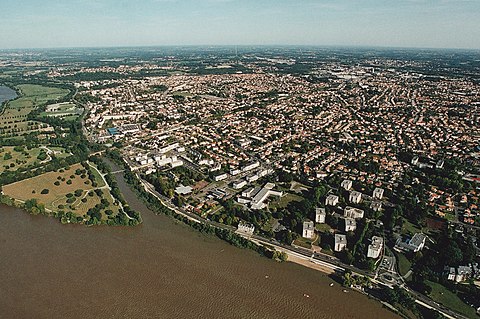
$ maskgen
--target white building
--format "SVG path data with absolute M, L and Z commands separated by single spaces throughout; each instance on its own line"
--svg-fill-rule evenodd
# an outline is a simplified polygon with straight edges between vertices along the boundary
M 348 218 L 359 219 L 363 218 L 364 216 L 364 210 L 348 206 L 344 209 L 344 217 Z
M 231 169 L 230 172 L 231 175 L 234 176 L 235 176 L 241 173 L 241 170 L 237 169 Z
M 181 160 L 177 160 L 173 161 L 170 163 L 171 167 L 171 168 L 180 167 L 178 166 L 183 166 L 184 162 Z
M 326 213 L 325 208 L 316 208 L 315 221 L 316 223 L 320 223 L 321 224 L 325 223 L 326 217 Z
M 411 163 L 413 165 L 417 165 L 419 161 L 419 157 L 417 156 L 416 156 L 412 158 Z
M 427 237 L 425 234 L 421 233 L 416 233 L 412 238 L 405 241 L 402 241 L 402 237 L 398 239 L 394 249 L 398 251 L 408 251 L 417 252 L 423 249 L 425 245 Z
M 314 230 L 314 223 L 311 221 L 305 221 L 304 223 L 303 221 L 303 226 L 302 237 L 310 239 L 314 238 L 315 235 Z
M 243 167 L 242 171 L 244 172 L 252 170 L 256 168 L 260 167 L 260 163 L 257 161 L 255 162 L 247 164 L 245 167 Z
M 349 196 L 349 200 L 351 203 L 358 204 L 361 202 L 362 195 L 361 193 L 356 191 L 352 191 Z
M 238 225 L 237 231 L 243 233 L 250 235 L 253 235 L 255 228 L 253 225 L 242 222 L 241 221 Z
M 247 197 L 249 198 L 253 196 L 256 190 L 257 193 L 260 189 L 259 187 L 257 190 L 253 187 L 252 187 L 247 189 L 243 191 L 242 190 L 242 195 L 243 197 Z
M 347 246 L 347 240 L 346 235 L 339 234 L 335 234 L 335 240 L 334 251 L 339 252 L 343 251 Z
M 377 212 L 382 210 L 382 202 L 380 201 L 372 201 L 370 205 L 370 207 L 373 211 Z
M 158 149 L 158 152 L 162 154 L 165 153 L 169 152 L 179 147 L 180 146 L 179 143 L 176 143 L 169 145 Z
M 214 177 L 214 180 L 218 182 L 219 181 L 221 181 L 227 179 L 228 175 L 225 173 L 223 174 L 221 174 Z
M 355 219 L 351 218 L 346 218 L 344 219 L 345 223 L 345 230 L 346 232 L 351 231 L 355 231 L 356 229 L 356 223 Z
M 379 257 L 382 252 L 383 248 L 384 241 L 382 237 L 374 236 L 373 235 L 371 243 L 368 247 L 367 257 L 376 259 L 377 258 Z
M 326 199 L 325 205 L 328 206 L 335 206 L 337 205 L 339 201 L 339 197 L 335 195 L 328 195 Z
M 247 185 L 247 182 L 244 180 L 240 180 L 233 182 L 232 187 L 235 189 L 240 189 Z
M 353 184 L 354 183 L 350 180 L 345 180 L 341 183 L 341 187 L 348 191 L 352 188 Z
M 378 187 L 374 189 L 373 193 L 373 197 L 374 199 L 378 199 L 381 200 L 383 198 L 384 190 L 385 189 L 379 188 Z
M 276 196 L 280 197 L 283 196 L 283 192 L 276 191 L 272 191 L 276 184 L 271 183 L 267 183 L 262 189 L 255 194 L 251 202 L 251 208 L 256 210 L 264 208 L 266 206 L 264 202 L 270 196 Z
M 439 160 L 436 164 L 435 168 L 436 167 L 438 169 L 443 169 L 444 165 L 444 160 Z

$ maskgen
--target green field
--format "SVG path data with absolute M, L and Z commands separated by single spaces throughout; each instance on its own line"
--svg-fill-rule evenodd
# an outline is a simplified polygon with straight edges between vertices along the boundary
M 298 202 L 302 201 L 303 198 L 301 196 L 293 194 L 288 193 L 286 194 L 280 198 L 275 199 L 268 205 L 271 207 L 281 208 L 285 208 L 287 207 L 289 203 L 294 201 Z
M 40 113 L 40 117 L 58 117 L 68 121 L 71 121 L 77 119 L 79 115 L 83 114 L 83 108 L 78 108 L 75 104 L 68 102 L 64 103 L 60 103 L 48 105 L 45 112 Z
M 46 127 L 46 125 L 35 121 L 27 121 L 28 114 L 38 107 L 44 105 L 49 101 L 53 101 L 64 97 L 70 92 L 66 89 L 65 89 L 28 84 L 17 85 L 16 88 L 20 93 L 20 97 L 5 104 L 4 108 L 0 114 L 0 135 L 11 134 L 18 135 L 28 131 L 41 129 Z
M 418 233 L 422 231 L 422 229 L 417 226 L 406 220 L 405 220 L 404 224 L 402 228 L 402 233 L 407 234 L 409 233 L 412 234 Z
M 469 306 L 462 301 L 456 294 L 452 292 L 442 285 L 438 283 L 427 281 L 427 284 L 432 288 L 432 292 L 430 296 L 433 300 L 453 310 L 465 315 L 470 318 L 478 318 L 475 309 Z
M 105 184 L 99 175 L 94 173 L 96 182 L 101 186 L 93 187 L 91 182 L 88 177 L 82 174 L 76 174 L 76 169 L 85 170 L 79 163 L 64 171 L 51 172 L 19 182 L 3 186 L 3 190 L 4 194 L 10 197 L 23 202 L 31 199 L 35 199 L 40 203 L 44 204 L 46 209 L 53 211 L 70 211 L 80 217 L 84 217 L 88 210 L 98 204 L 102 198 L 106 199 L 110 204 L 108 209 L 112 210 L 114 214 L 118 214 L 119 208 L 113 204 L 114 200 L 111 195 Z M 103 210 L 102 215 L 102 219 L 106 221 L 108 217 Z M 101 189 L 102 195 L 96 194 L 95 190 Z M 48 193 L 42 193 L 44 189 L 48 189 Z M 78 189 L 78 195 L 74 194 Z
M 304 238 L 302 237 L 298 237 L 298 238 L 294 240 L 293 244 L 295 245 L 309 249 L 313 248 L 312 247 L 312 243 L 314 245 L 316 245 L 319 239 L 319 238 L 317 235 L 315 238 L 311 239 Z
M 408 272 L 410 269 L 412 265 L 410 261 L 407 259 L 405 255 L 401 253 L 397 253 L 396 255 L 398 263 L 398 267 L 400 275 L 405 276 Z
M 23 148 L 16 148 L 12 146 L 5 146 L 0 148 L 0 174 L 6 171 L 15 171 L 21 168 L 32 166 L 36 166 L 42 162 L 42 157 L 38 158 L 42 152 L 47 153 L 47 150 L 39 147 L 30 149 Z M 51 156 L 54 156 L 58 158 L 64 158 L 70 156 L 63 148 L 59 147 L 49 147 L 48 149 L 52 152 Z
M 328 224 L 316 224 L 315 226 L 316 230 L 322 233 L 330 233 L 332 229 Z

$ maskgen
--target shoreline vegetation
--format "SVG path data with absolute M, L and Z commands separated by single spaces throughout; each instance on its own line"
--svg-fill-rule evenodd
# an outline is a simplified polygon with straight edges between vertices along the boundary
M 96 164 L 99 169 L 104 175 L 106 185 L 101 188 L 93 188 L 85 193 L 83 192 L 70 196 L 66 195 L 68 204 L 70 198 L 81 197 L 85 199 L 89 197 L 85 195 L 97 196 L 103 199 L 100 202 L 86 212 L 85 217 L 80 216 L 62 205 L 60 210 L 47 208 L 45 204 L 35 199 L 22 200 L 6 195 L 3 190 L 0 196 L 0 203 L 13 207 L 20 208 L 33 215 L 42 215 L 56 218 L 63 224 L 83 224 L 89 226 L 97 225 L 120 226 L 136 226 L 143 222 L 140 214 L 131 209 L 119 189 L 115 179 L 111 173 L 108 166 L 103 163 L 100 159 L 90 156 L 90 160 Z M 84 167 L 88 176 L 88 181 L 92 186 L 96 186 L 96 179 L 89 164 L 85 162 L 81 162 L 82 167 Z M 104 198 L 106 192 L 114 199 L 114 203 L 111 203 Z M 23 183 L 32 179 L 33 177 L 4 186 L 14 186 L 19 183 Z M 117 214 L 113 217 L 111 209 L 111 204 L 118 208 Z M 107 212 L 107 219 L 101 219 L 101 211 Z M 47 195 L 50 191 L 46 187 L 41 194 Z
M 148 209 L 158 215 L 163 214 L 181 222 L 204 234 L 213 235 L 222 240 L 236 247 L 250 249 L 270 259 L 282 262 L 287 261 L 288 255 L 284 252 L 277 251 L 272 247 L 267 247 L 266 245 L 258 244 L 237 234 L 230 230 L 223 229 L 206 224 L 202 222 L 198 223 L 184 216 L 179 215 L 169 208 L 164 205 L 154 196 L 145 190 L 135 175 L 117 152 L 113 151 L 107 151 L 107 155 L 110 160 L 124 169 L 124 178 L 126 182 L 132 190 L 144 203 Z

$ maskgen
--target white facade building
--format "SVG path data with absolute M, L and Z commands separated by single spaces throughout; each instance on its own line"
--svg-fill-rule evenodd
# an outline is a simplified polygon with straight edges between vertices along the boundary
M 328 195 L 326 199 L 325 205 L 328 206 L 335 206 L 337 205 L 339 201 L 339 197 L 335 195 Z
M 349 196 L 349 200 L 351 203 L 358 204 L 361 202 L 362 195 L 361 193 L 356 191 L 352 191 Z
M 345 230 L 346 232 L 351 231 L 355 231 L 357 226 L 356 227 L 356 223 L 355 219 L 351 218 L 346 218 L 344 219 L 345 223 Z
M 379 188 L 378 187 L 374 189 L 373 193 L 373 197 L 374 199 L 378 199 L 381 200 L 383 198 L 384 190 L 385 189 Z
M 325 208 L 316 208 L 315 221 L 317 223 L 318 223 L 322 224 L 326 222 L 326 213 Z
M 302 237 L 310 239 L 314 238 L 315 235 L 314 230 L 314 223 L 311 221 L 305 221 L 307 222 L 303 222 L 303 224 Z
M 235 189 L 240 189 L 247 185 L 247 182 L 244 180 L 240 180 L 233 182 L 232 187 Z
M 237 231 L 243 233 L 250 235 L 253 235 L 255 228 L 253 225 L 242 222 L 241 221 L 238 225 Z
M 382 252 L 383 248 L 384 241 L 382 237 L 374 236 L 373 235 L 371 243 L 368 247 L 367 257 L 376 259 L 377 258 L 379 257 Z
M 344 209 L 344 217 L 349 218 L 358 219 L 362 219 L 364 216 L 364 210 L 348 206 Z
M 354 183 L 350 180 L 344 180 L 343 182 L 342 180 L 341 187 L 348 191 L 352 188 L 353 184 Z
M 228 175 L 225 173 L 223 174 L 221 174 L 214 177 L 214 180 L 218 182 L 219 181 L 221 181 L 227 179 Z
M 347 246 L 347 240 L 346 235 L 339 234 L 335 234 L 335 240 L 334 251 L 339 252 L 343 251 Z

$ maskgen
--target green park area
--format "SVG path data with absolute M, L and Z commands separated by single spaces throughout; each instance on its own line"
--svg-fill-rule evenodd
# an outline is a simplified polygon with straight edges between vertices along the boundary
M 274 198 L 270 204 L 269 206 L 272 208 L 286 208 L 290 202 L 299 202 L 303 200 L 304 199 L 300 196 L 295 194 L 288 193 L 283 196 L 278 198 Z
M 65 158 L 71 155 L 62 148 L 60 147 L 37 147 L 28 149 L 23 146 L 4 146 L 0 148 L 0 158 L 1 162 L 0 169 L 0 174 L 6 171 L 14 172 L 21 168 L 32 168 L 40 164 L 48 162 L 54 157 L 59 158 Z
M 433 289 L 429 295 L 433 300 L 441 304 L 470 318 L 478 318 L 476 311 L 473 307 L 471 307 L 462 301 L 456 294 L 449 290 L 444 286 L 438 283 L 430 281 L 426 281 L 427 285 Z
M 403 253 L 398 253 L 396 254 L 396 258 L 398 262 L 398 269 L 401 276 L 405 276 L 411 268 L 412 264 Z
M 94 167 L 90 167 L 86 168 L 80 164 L 76 164 L 66 169 L 61 169 L 55 172 L 51 172 L 15 183 L 3 186 L 3 193 L 8 196 L 21 202 L 26 202 L 33 199 L 38 203 L 44 205 L 46 212 L 53 213 L 61 211 L 68 212 L 79 222 L 95 218 L 99 221 L 107 221 L 110 216 L 114 216 L 120 211 L 111 195 L 110 190 Z M 97 206 L 99 209 L 93 209 Z
M 83 108 L 78 108 L 75 104 L 68 102 L 63 103 L 58 103 L 47 105 L 45 112 L 40 113 L 40 117 L 51 117 L 62 118 L 63 120 L 72 121 L 76 120 L 83 112 Z
M 0 113 L 0 136 L 11 136 L 20 135 L 35 130 L 48 129 L 48 125 L 36 121 L 28 120 L 28 115 L 36 108 L 44 105 L 51 101 L 55 101 L 64 97 L 69 93 L 69 90 L 60 88 L 29 84 L 22 84 L 15 87 L 19 93 L 19 97 L 16 99 L 6 103 Z

